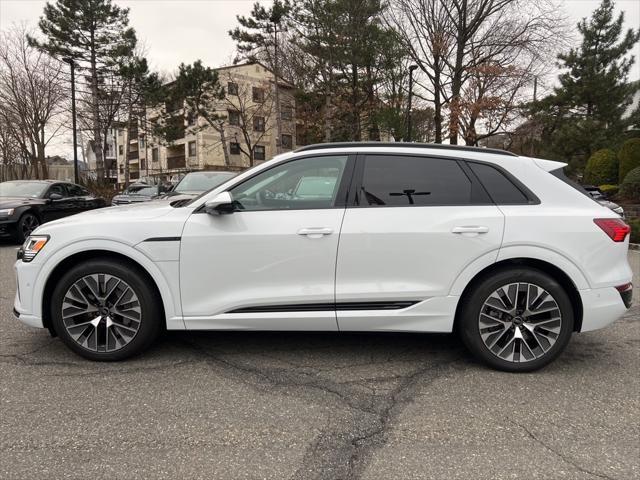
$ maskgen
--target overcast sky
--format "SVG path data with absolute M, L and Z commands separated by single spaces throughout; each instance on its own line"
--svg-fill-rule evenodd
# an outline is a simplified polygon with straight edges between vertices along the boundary
M 167 73 L 175 71 L 181 62 L 190 63 L 201 58 L 206 65 L 215 67 L 231 63 L 234 55 L 234 45 L 227 32 L 237 25 L 236 15 L 248 15 L 255 0 L 113 0 L 119 5 L 130 8 L 130 23 L 135 29 L 139 38 L 146 46 L 148 59 L 152 68 Z M 35 28 L 45 6 L 46 0 L 0 0 L 0 30 L 5 29 L 15 22 L 25 22 Z M 567 16 L 574 25 L 583 17 L 588 17 L 599 4 L 601 0 L 561 0 Z M 640 0 L 616 0 L 616 9 L 624 11 L 626 27 L 640 28 Z M 640 79 L 640 45 L 636 45 L 634 52 L 636 63 L 630 76 L 633 80 Z
M 174 71 L 180 62 L 189 63 L 201 58 L 206 65 L 217 66 L 230 63 L 234 53 L 234 45 L 227 32 L 237 24 L 236 14 L 247 15 L 250 11 L 254 0 L 114 0 L 119 5 L 129 7 L 131 24 L 148 49 L 148 56 L 152 67 L 167 72 Z M 24 21 L 35 27 L 46 2 L 42 0 L 0 0 L 0 29 L 4 29 L 12 23 Z M 588 16 L 599 4 L 600 0 L 564 0 L 566 13 L 574 24 L 583 17 Z M 627 27 L 640 28 L 640 0 L 616 0 L 617 9 L 625 11 Z M 637 65 L 634 72 L 635 78 L 639 76 L 640 70 Z M 636 58 L 640 57 L 640 44 L 636 49 Z

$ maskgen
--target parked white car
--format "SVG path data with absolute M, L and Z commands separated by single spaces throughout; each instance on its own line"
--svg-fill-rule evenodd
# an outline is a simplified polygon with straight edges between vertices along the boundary
M 25 243 L 18 255 L 15 313 L 25 324 L 48 328 L 77 353 L 92 360 L 120 360 L 143 351 L 162 330 L 266 330 L 408 332 L 459 332 L 465 344 L 477 357 L 493 367 L 509 371 L 531 371 L 551 362 L 564 350 L 572 333 L 599 329 L 618 319 L 631 304 L 632 274 L 627 259 L 629 228 L 618 216 L 565 181 L 562 163 L 517 156 L 504 151 L 435 145 L 362 143 L 314 145 L 284 154 L 247 171 L 181 207 L 158 202 L 98 210 L 42 225 Z

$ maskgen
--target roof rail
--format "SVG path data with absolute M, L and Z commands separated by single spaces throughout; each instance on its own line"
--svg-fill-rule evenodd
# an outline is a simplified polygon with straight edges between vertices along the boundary
M 314 144 L 301 147 L 294 151 L 299 152 L 337 148 L 382 147 L 411 148 L 424 148 L 448 150 L 455 150 L 482 153 L 487 153 L 518 157 L 517 154 L 500 149 L 442 144 L 406 142 L 332 142 L 326 143 Z

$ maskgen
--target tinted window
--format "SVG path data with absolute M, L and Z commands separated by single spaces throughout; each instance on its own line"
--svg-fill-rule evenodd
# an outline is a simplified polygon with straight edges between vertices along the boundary
M 473 184 L 455 160 L 436 159 L 421 157 L 385 156 L 370 155 L 366 157 L 363 176 L 363 182 L 358 197 L 358 204 L 363 205 L 390 205 L 394 206 L 409 205 L 451 205 L 472 204 Z
M 342 176 L 347 162 L 347 156 L 326 156 L 309 158 L 292 161 L 277 166 L 259 174 L 231 190 L 234 202 L 239 210 L 307 209 L 312 208 L 330 208 L 334 206 Z
M 50 188 L 48 192 L 48 195 L 54 194 L 52 193 L 58 194 L 64 197 L 67 197 L 67 193 L 63 185 L 61 184 L 55 184 L 50 187 Z
M 69 193 L 69 196 L 75 197 L 87 195 L 86 191 L 81 187 L 77 185 L 73 184 L 67 184 L 66 186 Z
M 528 199 L 524 193 L 510 180 L 499 170 L 489 165 L 474 163 L 467 163 L 478 177 L 483 185 L 486 189 L 493 200 L 497 204 L 524 204 L 528 203 Z

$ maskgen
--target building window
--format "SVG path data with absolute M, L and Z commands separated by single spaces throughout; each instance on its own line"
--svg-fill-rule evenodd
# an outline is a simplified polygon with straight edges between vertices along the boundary
M 146 160 L 144 159 L 140 159 L 140 169 L 142 170 L 146 170 Z
M 118 147 L 119 155 L 123 155 L 124 152 L 123 145 L 119 145 Z
M 229 110 L 228 113 L 228 117 L 229 123 L 230 125 L 239 126 L 240 124 L 240 116 L 238 111 L 234 110 Z
M 187 115 L 187 122 L 188 126 L 195 126 L 196 124 L 196 120 L 197 116 L 192 112 L 188 112 Z
M 293 146 L 292 135 L 284 134 L 281 137 L 281 147 L 284 149 L 288 149 L 288 150 L 292 149 Z
M 152 162 L 158 162 L 159 160 L 159 152 L 158 148 L 153 148 L 152 151 Z
M 253 130 L 259 132 L 264 132 L 265 130 L 265 118 L 261 116 L 257 116 L 253 118 Z
M 140 138 L 139 143 L 139 145 L 140 149 L 146 148 L 145 147 L 145 142 L 144 138 Z
M 256 87 L 253 87 L 252 92 L 253 101 L 259 103 L 263 103 L 264 101 L 264 89 Z
M 281 109 L 281 119 L 287 121 L 291 121 L 293 118 L 293 108 L 290 106 L 283 106 Z
M 123 136 L 124 132 L 123 130 L 118 130 L 118 136 L 121 137 Z
M 265 156 L 266 152 L 265 146 L 260 145 L 256 145 L 254 148 L 254 160 L 263 161 L 265 160 Z
M 233 95 L 237 96 L 238 94 L 238 84 L 234 82 L 228 82 L 227 87 L 227 91 L 229 95 Z
M 194 141 L 190 141 L 188 144 L 188 156 L 191 157 L 195 157 L 196 155 L 196 142 Z
M 230 145 L 230 154 L 235 155 L 239 155 L 241 152 L 240 148 L 240 144 L 236 142 L 231 142 Z

